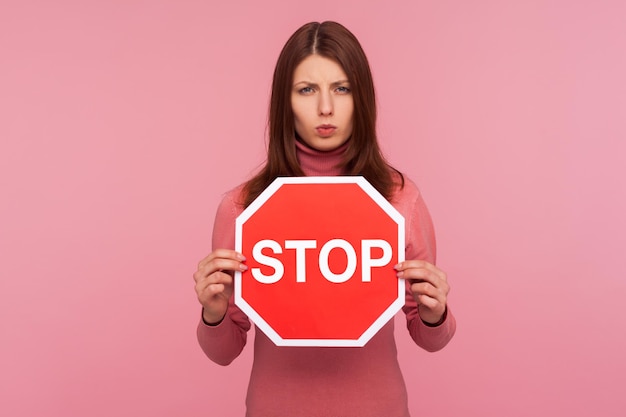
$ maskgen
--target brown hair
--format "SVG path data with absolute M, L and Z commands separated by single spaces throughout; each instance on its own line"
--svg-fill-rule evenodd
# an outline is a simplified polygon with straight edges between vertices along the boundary
M 374 86 L 368 62 L 364 52 L 355 36 L 343 26 L 335 22 L 327 21 L 322 23 L 312 22 L 300 27 L 289 39 L 281 51 L 274 71 L 269 113 L 269 140 L 267 162 L 260 172 L 246 183 L 243 190 L 243 203 L 246 208 L 275 178 L 282 176 L 305 176 L 296 157 L 294 117 L 291 105 L 291 93 L 294 72 L 298 64 L 313 53 L 333 60 L 341 66 L 348 77 L 354 101 L 353 130 L 341 165 L 348 175 L 362 175 L 389 201 L 398 185 L 403 188 L 404 180 L 402 174 L 387 163 L 382 155 L 376 136 L 376 106 Z

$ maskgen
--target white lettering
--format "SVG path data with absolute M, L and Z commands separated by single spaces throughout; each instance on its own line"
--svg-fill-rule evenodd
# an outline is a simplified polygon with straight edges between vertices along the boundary
M 329 241 L 321 248 L 319 258 L 319 266 L 323 276 L 329 281 L 335 283 L 342 283 L 350 279 L 356 270 L 357 260 L 356 252 L 350 243 L 342 239 L 333 239 Z M 328 264 L 330 251 L 336 248 L 340 248 L 345 251 L 347 258 L 347 263 L 345 271 L 340 274 L 336 274 L 331 271 Z
M 306 249 L 313 249 L 317 247 L 317 242 L 314 240 L 285 240 L 285 249 L 296 249 L 296 282 L 306 282 L 306 258 L 305 253 Z
M 366 239 L 361 242 L 362 272 L 362 282 L 371 282 L 371 268 L 384 266 L 389 263 L 392 257 L 392 250 L 391 246 L 387 241 L 379 239 Z M 375 247 L 382 249 L 383 253 L 382 257 L 377 259 L 372 259 L 371 249 Z
M 280 260 L 265 255 L 261 252 L 265 248 L 269 248 L 275 253 L 282 253 L 282 248 L 278 242 L 271 240 L 261 240 L 254 245 L 252 253 L 254 259 L 260 264 L 274 268 L 275 272 L 271 275 L 266 275 L 261 272 L 260 268 L 252 268 L 251 272 L 253 276 L 258 282 L 266 284 L 273 284 L 279 281 L 283 277 L 284 271 L 284 267 Z
M 343 283 L 347 281 L 354 275 L 357 265 L 357 255 L 353 246 L 347 241 L 343 239 L 332 239 L 324 244 L 320 249 L 318 263 L 320 272 L 325 279 L 333 283 Z M 283 249 L 279 243 L 273 240 L 265 239 L 256 243 L 252 250 L 252 256 L 260 265 L 273 268 L 275 273 L 267 275 L 261 272 L 261 268 L 251 268 L 252 276 L 259 282 L 265 284 L 275 284 L 284 276 L 285 269 L 283 264 L 279 259 L 263 254 L 263 249 L 270 249 L 275 254 L 283 254 Z M 392 260 L 393 249 L 387 241 L 380 239 L 363 239 L 361 243 L 361 250 L 362 282 L 371 282 L 371 274 L 372 268 L 385 266 Z M 306 253 L 307 249 L 317 249 L 317 240 L 285 240 L 284 249 L 295 249 L 296 263 L 296 282 L 303 283 L 307 282 L 306 269 L 307 262 Z M 346 253 L 347 263 L 344 271 L 340 273 L 332 272 L 329 265 L 330 252 L 335 249 L 341 249 Z M 383 251 L 379 258 L 373 258 L 372 251 L 375 247 Z

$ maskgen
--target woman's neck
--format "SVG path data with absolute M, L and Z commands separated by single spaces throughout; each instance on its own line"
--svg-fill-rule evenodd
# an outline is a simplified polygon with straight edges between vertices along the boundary
M 335 176 L 345 174 L 344 168 L 338 166 L 341 164 L 343 155 L 348 146 L 348 142 L 333 150 L 325 152 L 316 150 L 296 140 L 296 154 L 300 165 L 306 176 Z

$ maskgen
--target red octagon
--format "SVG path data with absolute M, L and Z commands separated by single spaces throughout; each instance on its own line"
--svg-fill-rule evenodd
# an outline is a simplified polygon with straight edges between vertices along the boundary
M 278 346 L 363 346 L 404 304 L 404 282 L 396 277 L 393 266 L 404 259 L 404 218 L 362 177 L 288 177 L 276 179 L 236 220 L 236 249 L 247 257 L 248 271 L 235 273 L 235 304 Z

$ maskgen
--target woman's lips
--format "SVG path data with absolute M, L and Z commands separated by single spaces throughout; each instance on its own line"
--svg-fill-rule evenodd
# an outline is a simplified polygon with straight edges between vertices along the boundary
M 316 127 L 317 134 L 321 137 L 328 137 L 330 136 L 336 131 L 337 127 L 332 125 L 320 125 Z

